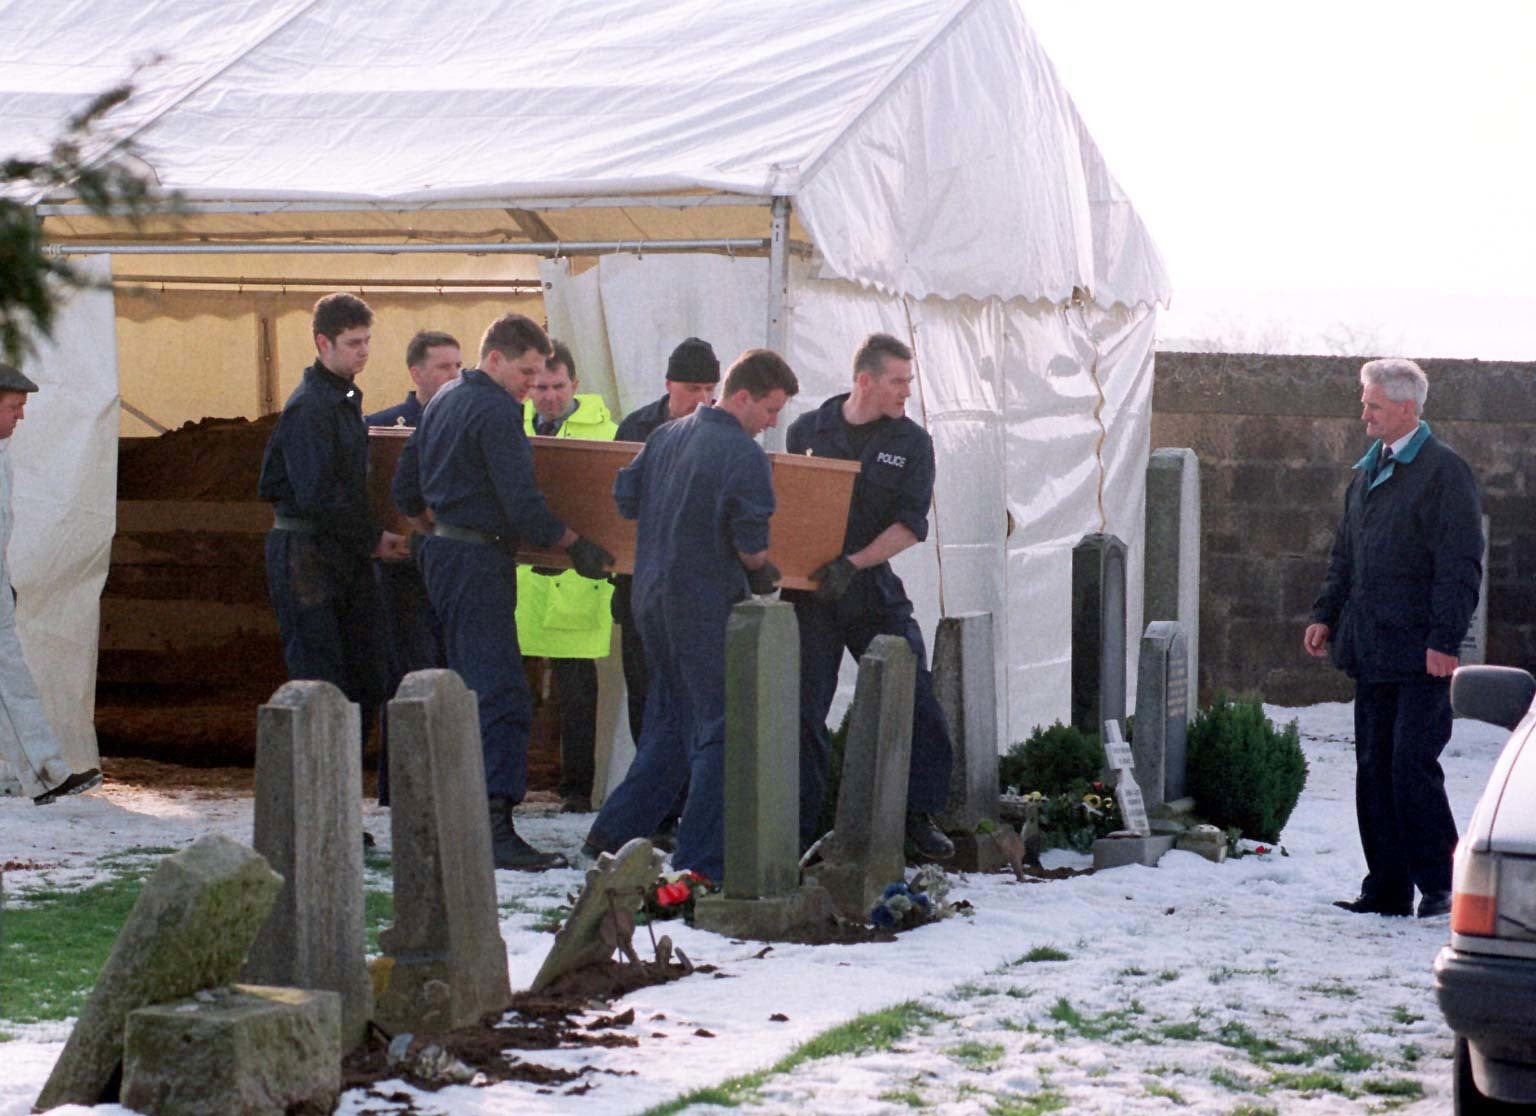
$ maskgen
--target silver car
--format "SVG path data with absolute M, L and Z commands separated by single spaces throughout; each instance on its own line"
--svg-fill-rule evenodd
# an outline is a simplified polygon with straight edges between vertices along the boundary
M 1458 1114 L 1536 1112 L 1536 703 L 1536 680 L 1525 671 L 1502 667 L 1458 668 L 1452 682 L 1452 703 L 1457 714 L 1497 724 L 1512 730 L 1455 853 L 1450 943 L 1438 953 L 1434 965 L 1437 998 L 1455 1038 L 1454 1111 Z

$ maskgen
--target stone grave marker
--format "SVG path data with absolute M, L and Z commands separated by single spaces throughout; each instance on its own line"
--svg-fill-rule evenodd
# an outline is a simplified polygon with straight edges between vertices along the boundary
M 915 679 L 915 658 L 906 641 L 894 635 L 875 636 L 860 661 L 848 728 L 833 836 L 824 850 L 824 862 L 814 868 L 815 881 L 828 890 L 840 915 L 863 924 L 887 885 L 905 878 L 905 817 Z
M 373 1009 L 372 987 L 365 962 L 365 947 L 359 710 L 332 684 L 320 681 L 291 681 L 282 686 L 258 712 L 253 845 L 285 880 L 278 899 L 252 946 L 243 977 L 250 983 L 335 991 L 342 997 L 342 1044 L 349 1051 L 362 1040 Z
M 1126 710 L 1126 546 L 1118 537 L 1108 534 L 1091 534 L 1084 537 L 1073 550 L 1072 575 L 1072 618 L 1071 723 L 1085 732 L 1095 732 L 1106 720 L 1123 720 Z
M 271 910 L 282 882 L 259 854 L 223 836 L 212 835 L 161 861 L 146 881 L 35 1105 L 38 1112 L 67 1104 L 92 1105 L 117 1098 L 107 1095 L 123 1056 L 124 1031 L 128 1015 L 138 1008 L 187 996 L 200 989 L 224 986 L 235 979 L 258 928 Z
M 1134 746 L 1136 775 L 1148 809 L 1185 796 L 1189 679 L 1185 636 L 1181 624 L 1169 621 L 1150 622 L 1140 644 Z
M 973 612 L 942 618 L 935 633 L 932 672 L 936 696 L 946 716 L 954 745 L 954 764 L 947 806 L 938 821 L 941 828 L 954 832 L 974 833 L 982 821 L 997 823 L 999 790 L 997 708 L 992 614 L 987 612 Z
M 567 973 L 608 961 L 620 945 L 629 946 L 636 912 L 643 906 L 646 889 L 658 877 L 665 857 L 644 838 L 633 838 L 615 854 L 604 853 L 586 873 L 586 883 L 568 918 L 556 933 L 554 942 L 529 989 L 539 992 Z
M 388 1029 L 434 1034 L 469 1025 L 487 1013 L 504 1009 L 511 1001 L 506 948 L 500 933 L 476 696 L 452 670 L 426 670 L 407 675 L 389 706 L 394 923 L 380 933 L 380 947 L 389 960 L 388 978 L 376 1004 L 378 1020 Z
M 1198 457 L 1192 449 L 1165 448 L 1152 451 L 1146 473 L 1146 493 L 1143 620 L 1181 623 L 1186 636 L 1185 677 L 1198 680 L 1201 524 L 1201 495 Z M 1197 710 L 1197 686 L 1189 685 L 1186 692 L 1186 719 L 1193 718 Z

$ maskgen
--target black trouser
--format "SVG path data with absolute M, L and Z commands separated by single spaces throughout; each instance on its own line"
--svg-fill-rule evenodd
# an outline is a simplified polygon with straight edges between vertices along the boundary
M 589 798 L 593 790 L 597 697 L 597 672 L 593 659 L 551 659 L 548 663 L 555 682 L 560 722 L 561 775 L 559 789 L 562 798 Z
M 1383 906 L 1411 906 L 1415 885 L 1421 893 L 1449 892 L 1457 829 L 1445 791 L 1439 757 L 1451 735 L 1450 679 L 1425 676 L 1424 680 L 1407 683 L 1357 683 L 1355 705 L 1357 775 L 1356 798 L 1358 825 L 1368 870 L 1360 894 Z
M 388 647 L 389 679 L 387 693 L 392 698 L 404 677 L 414 671 L 443 667 L 445 663 L 441 630 L 429 601 L 424 579 L 415 558 L 400 562 L 373 561 L 374 573 L 378 583 L 382 610 L 381 617 Z M 380 735 L 377 794 L 380 806 L 389 805 L 388 717 L 387 703 L 383 708 L 383 729 Z

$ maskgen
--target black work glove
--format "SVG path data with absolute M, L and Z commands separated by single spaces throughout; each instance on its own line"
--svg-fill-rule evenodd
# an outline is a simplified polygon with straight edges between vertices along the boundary
M 750 592 L 756 595 L 766 595 L 772 593 L 777 588 L 782 576 L 777 567 L 770 561 L 765 561 L 760 568 L 746 570 Z
M 615 557 L 600 545 L 585 538 L 580 537 L 566 549 L 576 571 L 585 578 L 600 579 L 607 576 L 607 569 L 615 563 Z
M 816 600 L 830 603 L 838 601 L 845 594 L 858 571 L 846 556 L 841 556 L 821 566 L 810 575 L 811 579 L 818 583 L 815 593 Z
M 547 577 L 556 577 L 566 571 L 556 567 L 538 566 L 532 566 L 531 569 L 534 574 Z

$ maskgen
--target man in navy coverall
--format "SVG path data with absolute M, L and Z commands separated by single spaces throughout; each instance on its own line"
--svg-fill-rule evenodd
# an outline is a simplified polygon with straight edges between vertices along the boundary
M 1483 544 L 1479 497 L 1471 469 L 1419 419 L 1428 390 L 1425 373 L 1410 360 L 1386 359 L 1367 362 L 1360 371 L 1365 434 L 1376 439 L 1354 468 L 1323 586 L 1304 636 L 1304 649 L 1314 657 L 1326 656 L 1355 680 L 1356 809 L 1367 872 L 1357 898 L 1334 903 L 1350 912 L 1402 916 L 1412 914 L 1415 886 L 1419 891 L 1418 918 L 1440 917 L 1450 911 L 1452 859 L 1458 836 L 1438 759 L 1451 734 L 1450 683 L 1480 590 Z
M 723 874 L 723 788 L 725 716 L 725 631 L 731 608 L 752 593 L 771 593 L 780 575 L 767 559 L 769 519 L 775 506 L 769 459 L 753 438 L 771 426 L 799 385 L 789 365 L 775 352 L 757 348 L 744 353 L 727 373 L 720 402 L 655 429 L 634 462 L 619 473 L 613 492 L 621 515 L 638 520 L 633 607 L 652 672 L 642 742 L 625 780 L 606 801 L 588 840 L 588 849 L 613 847 L 600 833 L 619 843 L 651 832 L 686 780 L 689 787 L 672 864 L 720 882 Z
M 378 623 L 379 599 L 370 558 L 402 562 L 410 557 L 406 539 L 373 523 L 366 494 L 367 438 L 360 391 L 353 382 L 368 360 L 372 312 L 361 298 L 338 292 L 316 302 L 311 325 L 318 356 L 287 401 L 264 452 L 258 485 L 260 497 L 274 504 L 275 522 L 264 543 L 269 590 L 276 614 L 289 678 L 330 681 L 361 708 L 364 739 L 386 694 L 384 650 Z
M 530 871 L 566 866 L 565 857 L 535 849 L 516 834 L 512 814 L 525 793 L 532 705 L 517 640 L 515 552 L 521 539 L 538 546 L 566 548 L 575 568 L 586 577 L 602 577 L 614 558 L 599 545 L 580 537 L 554 516 L 534 484 L 531 449 L 525 434 L 521 400 L 553 349 L 541 327 L 523 315 L 507 314 L 490 325 L 480 347 L 480 368 L 464 370 L 456 387 L 441 394 L 417 427 L 415 469 L 400 468 L 393 483 L 396 503 L 407 516 L 430 514 L 434 532 L 421 544 L 421 560 L 432 605 L 443 627 L 447 663 L 477 695 L 495 865 L 499 868 Z
M 835 692 L 844 648 L 857 659 L 877 634 L 904 637 L 914 652 L 917 666 L 907 808 L 906 836 L 924 858 L 944 859 L 954 854 L 954 846 L 931 820 L 947 803 L 953 748 L 945 716 L 936 698 L 922 638 L 902 582 L 889 565 L 889 559 L 926 538 L 935 469 L 932 438 L 903 412 L 913 383 L 912 351 L 890 334 L 870 334 L 854 357 L 853 391 L 833 397 L 789 426 L 787 452 L 859 461 L 862 466 L 853 491 L 842 555 L 812 574 L 818 589 L 784 594 L 795 603 L 801 643 L 801 844 L 805 849 L 817 838 L 829 756 L 826 720 Z

